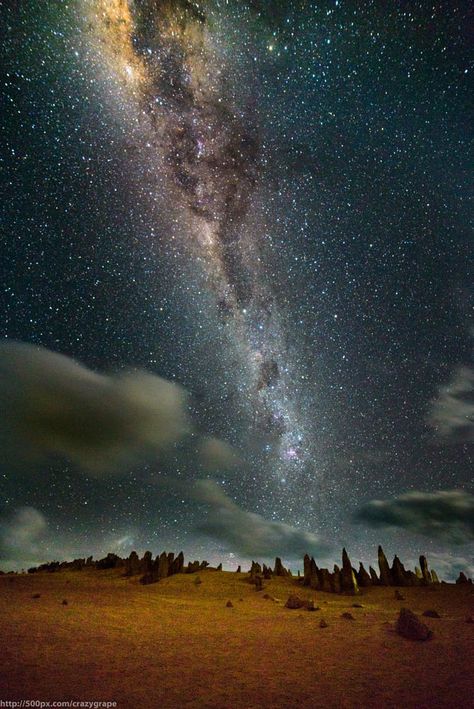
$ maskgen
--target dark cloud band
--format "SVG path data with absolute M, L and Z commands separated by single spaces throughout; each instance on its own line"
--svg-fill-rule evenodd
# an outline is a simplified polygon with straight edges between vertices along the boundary
M 392 499 L 383 501 L 373 500 L 367 503 L 358 510 L 355 515 L 355 521 L 363 522 L 373 527 L 391 527 L 402 528 L 408 531 L 433 537 L 457 544 L 467 543 L 474 539 L 474 496 L 464 491 L 453 490 L 430 493 L 418 492 L 411 492 Z

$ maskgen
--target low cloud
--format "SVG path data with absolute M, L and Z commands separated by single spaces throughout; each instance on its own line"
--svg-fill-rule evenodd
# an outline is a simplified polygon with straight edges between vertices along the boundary
M 47 530 L 47 521 L 43 514 L 35 508 L 26 506 L 15 509 L 10 515 L 6 515 L 0 519 L 0 558 L 4 559 L 27 558 L 32 558 L 39 552 L 39 543 Z
M 433 400 L 429 414 L 428 421 L 441 438 L 455 442 L 474 441 L 474 369 L 466 366 L 459 366 L 454 371 L 448 384 L 440 387 L 437 397 Z
M 411 492 L 390 500 L 374 500 L 367 503 L 355 513 L 355 520 L 366 523 L 372 527 L 392 527 L 401 528 L 411 532 L 437 538 L 455 544 L 463 544 L 474 540 L 474 496 L 465 491 L 457 490 L 430 493 L 420 492 Z
M 211 472 L 226 470 L 237 467 L 241 462 L 235 450 L 227 443 L 215 437 L 203 438 L 199 446 L 199 454 L 200 460 L 204 468 Z
M 141 457 L 166 450 L 191 430 L 187 414 L 187 394 L 183 388 L 155 375 L 142 371 L 110 375 L 99 374 L 67 357 L 39 347 L 17 342 L 6 342 L 0 346 L 0 409 L 4 412 L 2 423 L 4 443 L 13 456 L 36 461 L 55 456 L 66 458 L 85 472 L 97 475 L 120 471 Z
M 300 558 L 306 553 L 314 554 L 327 552 L 328 548 L 317 535 L 300 530 L 284 523 L 268 520 L 258 514 L 244 511 L 214 482 L 209 480 L 199 480 L 194 487 L 195 497 L 208 507 L 208 515 L 198 526 L 198 530 L 220 542 L 232 552 L 258 557 L 271 557 L 277 555 L 287 559 Z

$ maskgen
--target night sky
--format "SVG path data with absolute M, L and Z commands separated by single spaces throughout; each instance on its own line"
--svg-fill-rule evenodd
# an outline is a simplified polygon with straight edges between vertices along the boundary
M 345 544 L 353 561 L 373 561 L 378 543 L 408 562 L 425 552 L 442 577 L 473 568 L 474 533 L 473 464 L 474 421 L 472 205 L 472 15 L 467 2 L 188 0 L 34 0 L 0 3 L 2 54 L 1 100 L 2 348 L 0 356 L 3 461 L 0 465 L 0 552 L 3 568 L 90 554 L 172 551 L 232 567 L 278 555 L 296 569 L 305 550 L 328 562 L 337 561 Z M 168 438 L 160 427 L 169 414 L 175 425 Z

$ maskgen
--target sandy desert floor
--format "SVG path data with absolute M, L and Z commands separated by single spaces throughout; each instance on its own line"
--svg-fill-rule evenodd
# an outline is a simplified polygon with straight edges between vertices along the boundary
M 85 571 L 0 577 L 0 699 L 116 701 L 118 709 L 146 707 L 284 708 L 291 707 L 474 707 L 474 624 L 466 623 L 466 617 L 474 612 L 474 594 L 470 586 L 439 585 L 434 589 L 415 588 L 401 589 L 406 601 L 395 601 L 393 588 L 366 588 L 358 598 L 321 593 L 296 587 L 294 581 L 277 578 L 266 582 L 262 593 L 246 582 L 247 574 L 206 571 L 199 574 L 202 584 L 195 585 L 196 574 L 171 576 L 152 586 L 141 586 L 136 578 L 122 578 L 120 571 Z M 421 614 L 426 609 L 435 609 L 442 618 L 422 618 L 435 633 L 429 642 L 416 642 L 401 638 L 393 628 L 401 605 Z M 283 607 L 290 593 L 296 592 L 304 598 L 313 598 L 320 611 L 290 610 Z M 343 611 L 351 612 L 355 620 L 341 618 Z M 265 592 L 282 601 L 264 600 Z M 329 627 L 318 627 L 323 617 Z M 229 599 L 234 607 L 225 607 Z

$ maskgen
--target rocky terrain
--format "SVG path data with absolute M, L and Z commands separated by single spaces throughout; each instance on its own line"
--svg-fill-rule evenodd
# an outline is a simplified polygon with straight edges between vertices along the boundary
M 375 586 L 426 586 L 441 583 L 435 570 L 429 570 L 426 556 L 420 555 L 419 560 L 420 566 L 413 571 L 406 569 L 396 554 L 391 567 L 381 546 L 378 546 L 378 559 L 379 575 L 371 566 L 368 573 L 360 561 L 358 571 L 353 567 L 345 549 L 342 550 L 342 568 L 335 564 L 332 573 L 327 569 L 318 567 L 313 557 L 306 555 L 303 560 L 304 574 L 302 579 L 298 571 L 298 582 L 313 589 L 331 593 L 348 593 L 354 595 L 359 593 L 360 588 Z M 104 570 L 109 569 L 122 569 L 125 576 L 139 576 L 140 583 L 146 585 L 179 573 L 195 573 L 205 570 L 222 571 L 222 564 L 212 568 L 207 561 L 189 561 L 186 566 L 182 550 L 176 557 L 174 553 L 164 551 L 153 559 L 152 552 L 146 551 L 141 559 L 135 550 L 128 557 L 124 558 L 110 552 L 106 557 L 94 561 L 92 556 L 62 562 L 54 561 L 27 569 L 29 574 L 44 572 L 79 571 L 86 569 Z M 257 590 L 263 589 L 263 580 L 270 580 L 273 576 L 292 577 L 292 572 L 284 567 L 280 558 L 276 557 L 274 567 L 252 561 L 249 571 L 249 581 L 257 586 Z M 455 583 L 472 584 L 471 580 L 461 571 Z M 241 565 L 236 571 L 241 574 Z
M 86 559 L 44 565 L 24 574 L 0 575 L 0 605 L 2 641 L 1 700 L 35 699 L 45 701 L 77 700 L 116 701 L 118 707 L 214 707 L 219 708 L 354 707 L 473 707 L 474 586 L 464 574 L 456 584 L 440 583 L 422 556 L 418 571 L 406 571 L 396 556 L 391 566 L 379 549 L 379 570 L 354 569 L 345 550 L 340 569 L 320 569 L 312 558 L 305 557 L 303 574 L 293 575 L 277 557 L 272 567 L 253 561 L 248 571 L 228 572 L 202 561 L 184 562 L 183 554 L 131 555 L 125 560 L 111 554 L 100 560 Z

